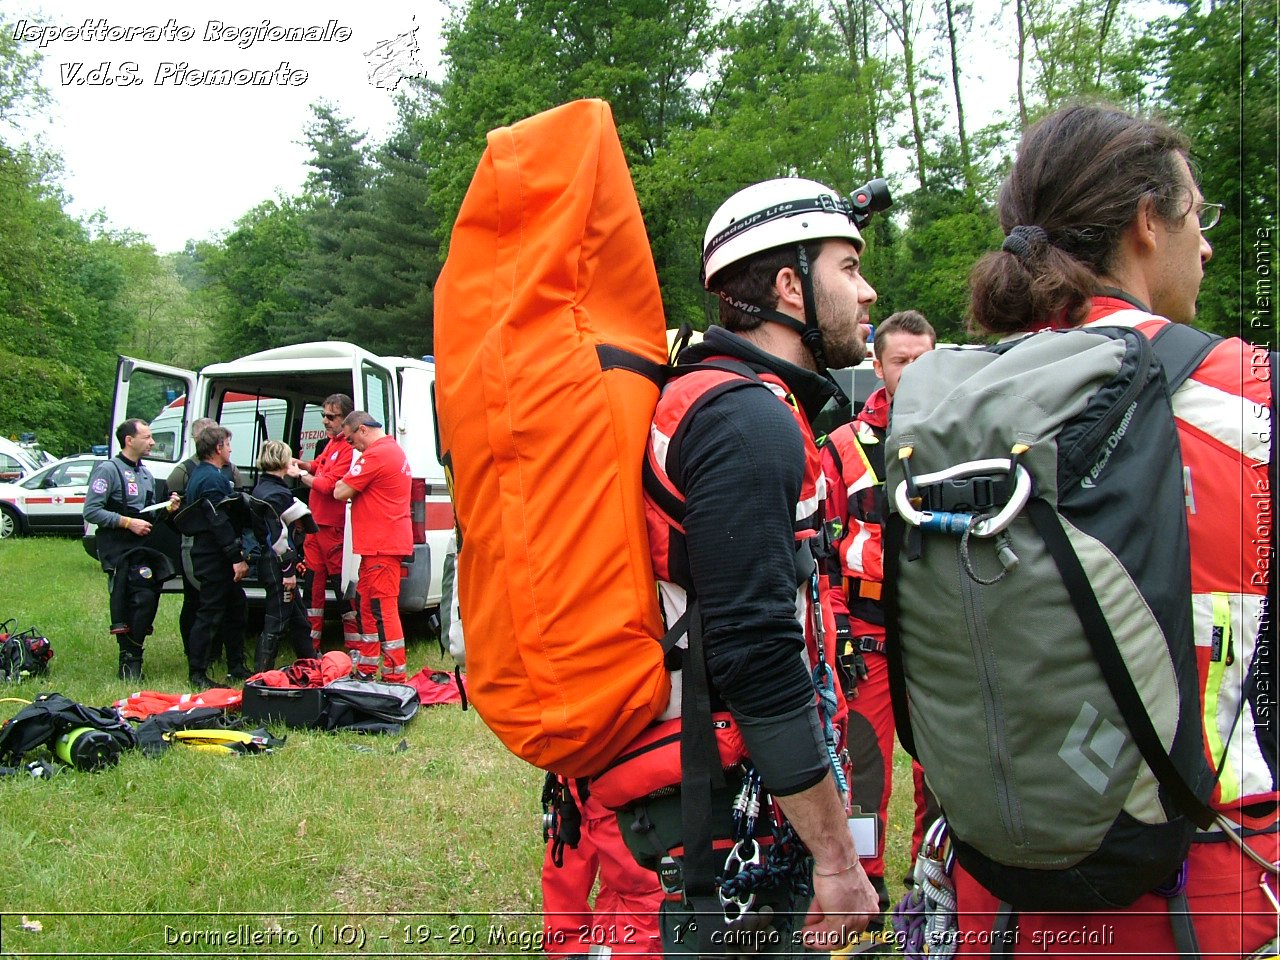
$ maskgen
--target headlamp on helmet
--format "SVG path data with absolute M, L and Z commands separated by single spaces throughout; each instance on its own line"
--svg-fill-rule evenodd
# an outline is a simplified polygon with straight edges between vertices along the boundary
M 892 204 L 887 182 L 878 178 L 856 189 L 848 199 L 841 198 L 837 192 L 818 182 L 801 178 L 780 178 L 755 184 L 740 191 L 725 201 L 712 217 L 704 237 L 702 275 L 704 286 L 711 289 L 717 275 L 727 267 L 777 247 L 835 238 L 849 239 L 860 252 L 864 245 L 859 229 L 866 224 L 872 213 L 885 209 Z

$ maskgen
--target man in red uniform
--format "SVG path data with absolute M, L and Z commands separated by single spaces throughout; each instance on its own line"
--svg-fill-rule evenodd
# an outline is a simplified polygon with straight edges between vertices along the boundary
M 362 455 L 335 485 L 334 496 L 341 501 L 352 500 L 352 535 L 354 551 L 361 556 L 357 595 L 358 637 L 346 642 L 357 672 L 363 677 L 374 677 L 381 652 L 382 680 L 404 684 L 406 677 L 405 641 L 398 610 L 402 560 L 413 552 L 410 512 L 411 472 L 403 449 L 383 431 L 383 425 L 367 412 L 355 410 L 344 419 L 341 429 L 349 444 Z
M 305 585 L 312 642 L 318 657 L 322 638 L 326 589 L 331 583 L 342 606 L 341 576 L 346 518 L 346 504 L 334 496 L 335 485 L 350 471 L 354 450 L 342 434 L 343 419 L 354 410 L 350 396 L 339 393 L 326 398 L 322 406 L 324 424 L 329 440 L 319 455 L 309 462 L 295 460 L 300 470 L 300 481 L 311 491 L 308 506 L 318 529 L 304 540 Z M 350 647 L 356 638 L 356 614 L 353 608 L 342 613 L 344 637 Z
M 834 556 L 829 560 L 832 583 L 831 599 L 836 621 L 839 662 L 850 710 L 848 740 L 853 774 L 851 784 L 853 802 L 865 814 L 876 815 L 876 846 L 862 859 L 884 909 L 891 899 L 884 881 L 884 836 L 893 777 L 894 723 L 884 646 L 884 615 L 880 600 L 883 577 L 882 525 L 886 516 L 883 445 L 893 395 L 905 366 L 935 347 L 936 333 L 924 316 L 915 311 L 904 311 L 888 317 L 876 331 L 874 370 L 885 385 L 872 393 L 854 421 L 832 430 L 821 449 L 823 470 L 827 478 L 826 515 L 833 526 Z M 924 831 L 937 814 L 925 789 L 919 767 L 912 765 L 916 788 L 916 823 L 912 847 L 913 860 Z
M 1191 598 L 1206 756 L 1217 775 L 1210 805 L 1221 815 L 1217 826 L 1196 834 L 1180 882 L 1203 957 L 1239 957 L 1270 945 L 1260 956 L 1276 953 L 1277 876 L 1259 864 L 1280 861 L 1277 811 L 1274 623 L 1268 613 L 1272 495 L 1268 472 L 1274 416 L 1267 351 L 1233 337 L 1218 341 L 1172 397 L 1184 474 L 1191 567 Z M 1151 337 L 1170 323 L 1192 324 L 1202 273 L 1213 252 L 1203 233 L 1216 224 L 1222 206 L 1205 202 L 1190 170 L 1186 138 L 1163 125 L 1105 107 L 1069 106 L 1029 128 L 999 198 L 999 220 L 1007 236 L 1001 251 L 986 254 L 971 273 L 973 324 L 987 334 L 1014 335 L 1050 327 L 1129 326 Z M 1083 914 L 1019 914 L 1014 955 L 1090 957 L 1199 956 L 1175 930 L 1186 930 L 1170 900 L 1176 889 L 1146 893 L 1127 908 Z M 957 864 L 960 954 L 989 955 L 998 900 Z M 1222 824 L 1259 855 L 1247 860 Z

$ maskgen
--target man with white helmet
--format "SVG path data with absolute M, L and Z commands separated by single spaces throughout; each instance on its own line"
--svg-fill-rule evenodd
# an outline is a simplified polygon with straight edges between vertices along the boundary
M 809 421 L 838 391 L 826 368 L 852 366 L 864 358 L 868 310 L 877 295 L 860 273 L 863 242 L 857 225 L 889 202 L 883 181 L 875 181 L 848 200 L 811 179 L 787 178 L 758 183 L 733 195 L 712 217 L 703 245 L 704 284 L 720 297 L 720 324 L 683 352 L 656 409 L 647 459 L 646 508 L 664 616 L 669 626 L 691 615 L 682 669 L 673 674 L 673 712 L 683 712 L 682 790 L 677 797 L 651 797 L 622 814 L 624 834 L 635 853 L 665 851 L 660 874 L 668 894 L 660 921 L 665 955 L 801 954 L 801 943 L 829 950 L 855 938 L 879 908 L 847 823 L 847 771 L 842 769 L 844 702 L 828 666 L 835 661 L 830 613 L 814 563 L 823 528 L 823 479 Z M 725 859 L 726 839 L 744 839 L 730 812 L 735 798 L 750 788 L 731 775 L 718 787 L 719 770 L 709 771 L 705 791 L 691 788 L 698 723 L 710 710 L 730 713 L 764 791 L 758 825 L 769 823 L 769 795 L 812 855 L 812 903 L 802 918 L 810 865 L 794 866 L 798 884 L 724 886 L 710 881 L 733 879 L 739 863 Z M 753 848 L 749 839 L 730 849 L 746 853 Z

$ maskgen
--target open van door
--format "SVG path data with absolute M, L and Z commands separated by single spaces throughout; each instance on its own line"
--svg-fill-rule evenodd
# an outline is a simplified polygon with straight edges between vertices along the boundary
M 192 398 L 197 377 L 195 372 L 152 362 L 121 356 L 118 362 L 116 387 L 113 403 L 109 442 L 109 455 L 113 456 L 121 450 L 114 428 L 126 419 L 141 418 L 150 424 L 156 444 L 146 462 L 157 481 L 166 480 L 173 468 L 182 458 L 191 419 Z

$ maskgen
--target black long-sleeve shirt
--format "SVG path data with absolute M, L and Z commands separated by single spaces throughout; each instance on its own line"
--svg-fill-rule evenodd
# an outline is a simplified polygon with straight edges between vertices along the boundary
M 693 412 L 681 444 L 680 475 L 671 478 L 685 495 L 684 527 L 693 589 L 702 610 L 708 669 L 713 687 L 738 719 L 750 752 L 772 790 L 781 794 L 799 791 L 819 781 L 829 767 L 826 752 L 814 725 L 814 690 L 804 656 L 804 631 L 797 617 L 797 582 L 794 519 L 802 487 L 805 459 L 804 439 L 790 409 L 767 389 L 748 388 L 725 392 Z M 767 353 L 717 326 L 680 357 L 683 364 L 714 356 L 729 356 L 780 377 L 812 418 L 833 392 L 827 380 Z

